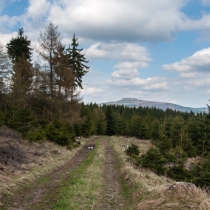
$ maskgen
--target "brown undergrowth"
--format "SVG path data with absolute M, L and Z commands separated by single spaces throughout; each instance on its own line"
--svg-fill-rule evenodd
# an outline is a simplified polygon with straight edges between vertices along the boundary
M 77 148 L 70 151 L 51 142 L 46 141 L 41 143 L 30 143 L 26 140 L 22 139 L 15 131 L 5 128 L 0 131 L 0 206 L 3 205 L 2 199 L 4 195 L 9 195 L 11 196 L 24 186 L 32 183 L 51 171 L 61 166 L 68 160 L 75 156 L 75 155 L 85 143 L 84 139 L 80 139 L 82 143 L 80 148 Z

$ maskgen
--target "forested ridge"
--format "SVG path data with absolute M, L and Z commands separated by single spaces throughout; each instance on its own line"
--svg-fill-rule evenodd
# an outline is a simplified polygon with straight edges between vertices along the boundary
M 165 175 L 177 180 L 192 182 L 199 186 L 210 186 L 210 159 L 209 155 L 210 149 L 210 117 L 209 113 L 201 113 L 197 114 L 184 112 L 175 111 L 168 109 L 165 111 L 159 109 L 143 107 L 135 108 L 113 105 L 84 104 L 80 98 L 79 89 L 83 88 L 82 83 L 82 78 L 88 71 L 87 61 L 80 48 L 75 33 L 71 43 L 67 46 L 62 45 L 62 36 L 58 31 L 58 27 L 51 22 L 44 32 L 40 32 L 39 45 L 37 51 L 39 55 L 39 62 L 32 60 L 33 50 L 30 45 L 30 41 L 24 34 L 23 28 L 19 29 L 17 37 L 11 39 L 6 46 L 0 45 L 0 126 L 6 126 L 19 132 L 24 138 L 34 142 L 40 142 L 45 140 L 49 140 L 61 145 L 65 145 L 70 149 L 77 146 L 77 142 L 74 140 L 76 136 L 88 137 L 92 135 L 106 135 L 110 136 L 115 135 L 136 137 L 140 139 L 151 140 L 155 146 L 146 153 L 141 155 L 141 149 L 131 144 L 127 153 L 132 159 L 133 163 L 140 167 L 150 168 L 160 175 Z M 188 168 L 185 167 L 185 163 L 188 158 L 197 158 L 197 161 Z

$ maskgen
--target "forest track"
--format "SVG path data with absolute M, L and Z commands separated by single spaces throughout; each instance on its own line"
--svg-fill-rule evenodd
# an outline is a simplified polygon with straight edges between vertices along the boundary
M 110 142 L 108 138 L 103 139 L 103 145 L 105 152 L 105 159 L 103 171 L 103 190 L 101 191 L 99 204 L 93 207 L 93 209 L 98 210 L 120 210 L 125 209 L 124 206 L 124 200 L 121 194 L 121 186 L 118 165 L 116 154 L 113 148 L 110 144 Z
M 157 210 L 174 209 L 189 209 L 210 210 L 210 196 L 206 191 L 196 187 L 183 187 L 167 177 L 160 176 L 147 169 L 135 167 L 127 158 L 124 145 L 129 141 L 139 146 L 144 154 L 151 146 L 150 142 L 133 138 L 115 137 L 109 137 L 99 136 L 84 140 L 88 144 L 93 141 L 96 146 L 93 150 L 88 150 L 87 146 L 83 147 L 75 154 L 74 152 L 70 159 L 61 163 L 60 167 L 37 177 L 37 181 L 31 180 L 25 184 L 16 182 L 16 187 L 11 189 L 8 194 L 0 193 L 0 210 L 27 210 L 31 209 L 36 210 L 113 210 L 146 210 L 153 209 Z M 11 182 L 9 186 L 13 187 Z
M 56 204 L 68 195 L 61 194 L 63 188 L 77 188 L 75 184 L 75 172 L 82 166 L 85 161 L 90 163 L 86 170 L 90 170 L 95 167 L 94 165 L 101 157 L 101 165 L 99 164 L 98 172 L 96 172 L 100 182 L 99 184 L 100 188 L 95 188 L 95 184 L 92 175 L 87 171 L 81 172 L 76 176 L 80 177 L 85 176 L 85 179 L 90 179 L 90 186 L 86 185 L 83 186 L 82 190 L 89 187 L 94 191 L 95 196 L 91 197 L 91 195 L 82 195 L 81 188 L 76 191 L 73 197 L 67 199 L 74 203 L 74 198 L 77 203 L 77 208 L 73 207 L 57 208 L 68 210 L 76 209 L 106 210 L 121 210 L 126 209 L 124 205 L 126 203 L 122 193 L 122 187 L 121 185 L 119 164 L 116 153 L 111 145 L 109 137 L 96 138 L 91 140 L 93 143 L 98 142 L 97 145 L 92 154 L 92 159 L 88 158 L 91 151 L 86 144 L 81 150 L 77 152 L 75 156 L 69 160 L 64 164 L 55 170 L 31 183 L 27 186 L 24 186 L 13 195 L 4 195 L 2 199 L 1 199 L 4 205 L 0 206 L 0 210 L 50 210 L 55 209 Z M 92 203 L 90 206 L 87 199 L 92 199 Z M 78 202 L 77 201 L 77 194 L 81 195 Z M 84 178 L 80 179 L 84 181 Z
M 51 209 L 50 205 L 57 201 L 57 194 L 59 190 L 64 184 L 67 179 L 71 176 L 71 172 L 75 170 L 82 162 L 86 157 L 90 150 L 87 149 L 87 146 L 85 146 L 80 150 L 79 150 L 75 156 L 63 165 L 54 170 L 49 174 L 38 180 L 32 184 L 24 187 L 12 196 L 8 195 L 3 196 L 2 201 L 4 205 L 0 207 L 1 210 L 13 210 L 42 209 L 47 209 L 45 210 Z

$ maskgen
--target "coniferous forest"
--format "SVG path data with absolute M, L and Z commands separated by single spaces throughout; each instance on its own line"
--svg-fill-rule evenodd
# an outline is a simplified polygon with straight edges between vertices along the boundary
M 77 146 L 74 140 L 76 136 L 106 135 L 110 136 L 115 135 L 134 137 L 146 140 L 152 140 L 154 146 L 145 154 L 140 155 L 142 150 L 135 145 L 131 145 L 126 152 L 132 159 L 134 164 L 138 167 L 143 167 L 148 168 L 160 175 L 164 175 L 172 178 L 178 181 L 192 182 L 199 186 L 210 186 L 210 113 L 201 113 L 197 114 L 184 112 L 175 111 L 168 109 L 165 111 L 159 109 L 146 107 L 130 108 L 122 106 L 111 105 L 83 104 L 79 94 L 79 89 L 83 88 L 82 83 L 83 76 L 87 73 L 89 68 L 87 60 L 79 47 L 78 39 L 73 35 L 72 42 L 67 46 L 62 45 L 62 35 L 58 32 L 58 27 L 51 22 L 44 31 L 40 32 L 39 42 L 39 46 L 36 50 L 38 54 L 38 61 L 32 61 L 34 49 L 31 48 L 31 42 L 24 33 L 23 28 L 19 29 L 17 37 L 12 38 L 5 46 L 0 45 L 0 126 L 6 126 L 19 132 L 23 138 L 27 139 L 32 142 L 40 142 L 45 140 L 49 140 L 61 145 L 65 145 L 70 149 Z M 197 162 L 189 168 L 185 168 L 185 163 L 188 158 L 197 158 Z

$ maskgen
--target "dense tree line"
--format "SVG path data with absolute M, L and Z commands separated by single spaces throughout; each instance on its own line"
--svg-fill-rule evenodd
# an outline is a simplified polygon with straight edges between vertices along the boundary
M 138 166 L 149 168 L 160 175 L 165 175 L 179 181 L 193 182 L 199 186 L 210 186 L 210 169 L 209 164 L 210 158 L 209 154 L 210 150 L 210 113 L 198 113 L 198 114 L 176 111 L 169 109 L 165 111 L 159 109 L 146 107 L 130 108 L 122 106 L 112 105 L 107 105 L 99 106 L 95 104 L 83 105 L 82 106 L 82 117 L 85 117 L 85 124 L 77 125 L 77 135 L 82 135 L 86 136 L 95 135 L 119 135 L 135 137 L 140 138 L 138 139 L 152 140 L 154 147 L 149 149 L 147 153 L 139 156 L 139 151 L 141 154 L 141 148 L 136 148 L 136 145 L 131 145 L 127 153 L 129 155 L 133 158 L 135 164 Z M 194 163 L 188 168 L 185 167 L 185 163 L 188 158 L 195 158 Z
M 190 157 L 207 155 L 210 150 L 210 122 L 208 113 L 198 113 L 198 114 L 176 111 L 169 109 L 165 111 L 159 109 L 146 107 L 130 108 L 122 106 L 112 105 L 107 105 L 99 106 L 95 104 L 91 104 L 87 105 L 83 105 L 83 107 L 90 120 L 87 122 L 92 129 L 89 130 L 89 135 L 98 134 L 96 126 L 100 126 L 101 134 L 108 135 L 117 135 L 132 136 L 141 139 L 147 139 L 152 140 L 156 147 L 165 152 L 174 149 L 178 149 L 182 152 L 182 156 Z M 93 117 L 100 112 L 100 119 L 98 123 L 98 117 Z

